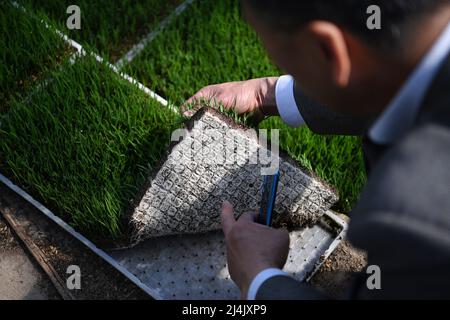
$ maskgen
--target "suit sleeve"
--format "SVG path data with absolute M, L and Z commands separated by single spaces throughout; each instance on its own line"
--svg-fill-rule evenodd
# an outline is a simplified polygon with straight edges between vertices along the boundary
M 296 103 L 302 117 L 309 129 L 318 134 L 325 135 L 340 135 L 363 136 L 367 131 L 374 119 L 373 117 L 362 117 L 345 115 L 339 114 L 330 109 L 315 102 L 306 96 L 297 81 L 294 86 L 294 94 Z
M 322 300 L 327 299 L 327 297 L 307 284 L 298 281 L 288 276 L 280 275 L 269 278 L 261 285 L 256 295 L 256 300 Z

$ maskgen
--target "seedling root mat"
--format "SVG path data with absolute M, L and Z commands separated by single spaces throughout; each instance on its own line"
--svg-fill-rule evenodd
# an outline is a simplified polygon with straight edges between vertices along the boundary
M 173 146 L 157 172 L 153 175 L 148 190 L 144 190 L 144 194 L 133 214 L 134 234 L 135 241 L 156 236 L 188 233 L 192 234 L 220 229 L 220 210 L 222 202 L 226 200 L 233 202 L 237 215 L 250 211 L 257 211 L 260 204 L 262 176 L 269 169 L 273 175 L 279 170 L 281 176 L 274 211 L 274 224 L 279 225 L 283 222 L 290 226 L 298 227 L 315 224 L 328 209 L 337 201 L 338 197 L 333 190 L 317 178 L 313 178 L 312 174 L 300 169 L 295 161 L 286 156 L 282 157 L 278 155 L 278 145 L 272 145 L 270 151 L 267 147 L 269 143 L 265 140 L 265 146 L 260 144 L 260 140 L 269 139 L 264 136 L 257 137 L 256 131 L 235 123 L 229 118 L 211 108 L 203 108 L 195 114 L 188 124 L 181 141 Z

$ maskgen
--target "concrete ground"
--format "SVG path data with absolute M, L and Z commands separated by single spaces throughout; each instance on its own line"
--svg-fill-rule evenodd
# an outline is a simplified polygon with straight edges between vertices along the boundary
M 15 238 L 7 224 L 0 215 L 0 300 L 36 300 L 59 299 L 59 295 L 45 273 L 37 266 L 20 245 L 19 240 Z

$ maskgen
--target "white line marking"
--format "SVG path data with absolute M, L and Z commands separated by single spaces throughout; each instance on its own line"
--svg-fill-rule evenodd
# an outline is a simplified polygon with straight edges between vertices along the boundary
M 95 53 L 86 51 L 82 46 L 82 45 L 70 38 L 62 32 L 58 30 L 54 30 L 63 40 L 74 48 L 78 51 L 80 55 L 88 55 L 92 56 L 100 63 L 104 63 L 114 72 L 124 79 L 131 83 L 135 85 L 141 90 L 151 97 L 153 99 L 157 101 L 164 106 L 175 112 L 179 112 L 176 107 L 168 103 L 168 101 L 157 94 L 151 90 L 135 79 L 125 73 L 120 71 L 117 67 L 112 64 L 108 62 L 105 62 L 103 58 L 96 54 Z
M 128 278 L 145 292 L 155 299 L 161 300 L 162 298 L 157 290 L 150 288 L 144 284 L 135 276 L 122 266 L 104 251 L 100 249 L 93 243 L 75 230 L 43 205 L 22 189 L 16 185 L 10 180 L 1 174 L 0 175 L 0 181 L 4 183 L 6 186 L 19 195 L 67 232 L 81 242 L 91 250 Z
M 156 29 L 151 32 L 146 36 L 138 43 L 131 48 L 124 56 L 115 63 L 115 66 L 119 69 L 123 68 L 124 66 L 128 64 L 138 55 L 143 51 L 145 47 L 159 35 L 171 22 L 188 8 L 188 6 L 192 4 L 195 0 L 187 0 L 181 4 L 167 17 L 162 21 Z

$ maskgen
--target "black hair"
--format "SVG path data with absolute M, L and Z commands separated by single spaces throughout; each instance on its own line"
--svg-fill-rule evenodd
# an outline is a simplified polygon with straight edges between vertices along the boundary
M 450 0 L 296 0 L 245 0 L 263 20 L 279 30 L 292 31 L 311 21 L 320 19 L 333 22 L 370 44 L 382 47 L 396 46 L 400 44 L 404 29 L 407 23 L 424 14 L 432 12 L 441 4 L 450 3 Z M 370 16 L 366 10 L 372 5 L 377 5 L 381 11 L 381 29 L 368 29 L 367 20 Z

